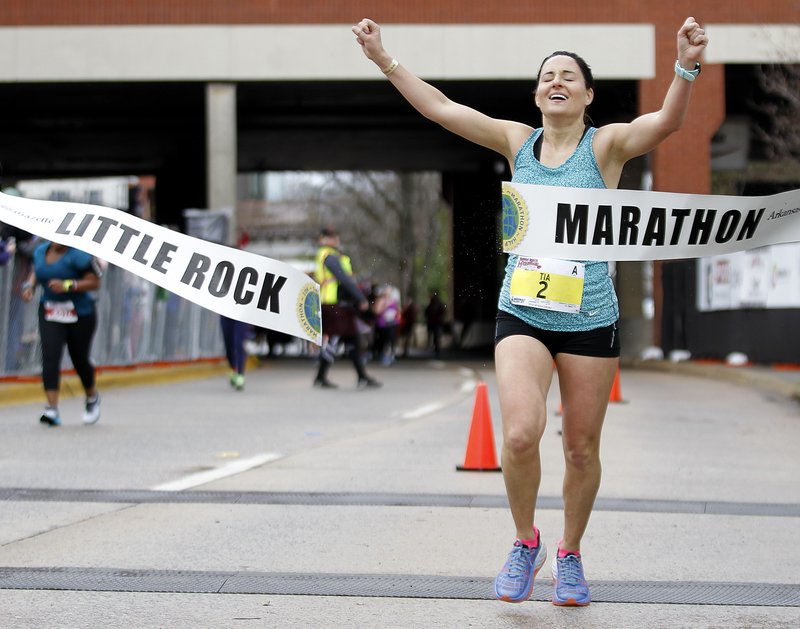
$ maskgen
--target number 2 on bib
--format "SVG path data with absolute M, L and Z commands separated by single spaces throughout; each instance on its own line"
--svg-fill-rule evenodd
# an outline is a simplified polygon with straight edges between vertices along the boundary
M 516 305 L 565 312 L 579 312 L 583 293 L 585 265 L 578 262 L 540 258 L 519 257 L 511 281 L 510 292 L 511 302 Z

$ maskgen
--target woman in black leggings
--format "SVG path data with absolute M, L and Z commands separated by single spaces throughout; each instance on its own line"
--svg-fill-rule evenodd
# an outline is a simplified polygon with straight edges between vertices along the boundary
M 71 361 L 80 379 L 86 394 L 85 410 L 83 414 L 83 423 L 94 424 L 100 419 L 100 400 L 95 383 L 95 370 L 90 358 L 91 346 L 97 322 L 93 292 L 99 288 L 101 272 L 93 257 L 85 252 L 52 242 L 43 242 L 33 253 L 34 269 L 29 279 L 23 286 L 22 299 L 27 302 L 31 301 L 36 283 L 43 287 L 39 308 L 39 327 L 42 350 L 42 379 L 48 404 L 40 418 L 41 423 L 55 427 L 62 423 L 58 409 L 61 365 L 64 347 L 68 349 Z

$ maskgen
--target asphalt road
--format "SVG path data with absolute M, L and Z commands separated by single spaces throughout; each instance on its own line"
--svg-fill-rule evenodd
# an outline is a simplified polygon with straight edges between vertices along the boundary
M 386 386 L 376 390 L 357 390 L 351 367 L 338 363 L 331 376 L 342 386 L 334 391 L 312 389 L 313 364 L 297 359 L 273 361 L 249 372 L 244 392 L 232 391 L 221 372 L 199 372 L 196 378 L 104 388 L 101 421 L 91 428 L 80 424 L 80 399 L 63 400 L 62 426 L 54 429 L 38 425 L 39 402 L 0 406 L 0 497 L 0 627 L 795 627 L 800 626 L 800 457 L 800 407 L 784 395 L 735 382 L 646 370 L 622 370 L 623 403 L 610 405 L 604 432 L 604 481 L 582 550 L 596 602 L 584 609 L 560 609 L 549 604 L 549 563 L 540 573 L 532 601 L 517 606 L 491 600 L 491 582 L 514 539 L 500 473 L 455 471 L 465 456 L 477 382 L 488 384 L 494 437 L 500 446 L 500 418 L 491 362 L 410 362 L 370 369 Z M 544 470 L 537 522 L 552 549 L 560 534 L 561 451 L 556 382 L 549 402 L 553 412 L 542 446 Z

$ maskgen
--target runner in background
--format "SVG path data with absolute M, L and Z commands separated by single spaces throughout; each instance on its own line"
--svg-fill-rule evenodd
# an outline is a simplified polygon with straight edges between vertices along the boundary
M 68 349 L 71 361 L 82 383 L 86 396 L 83 422 L 88 425 L 96 423 L 100 416 L 100 398 L 95 385 L 95 370 L 90 358 L 92 341 L 97 324 L 94 296 L 91 292 L 99 289 L 102 271 L 91 255 L 82 251 L 52 242 L 43 242 L 35 250 L 33 256 L 34 267 L 30 277 L 23 286 L 22 299 L 27 302 L 31 301 L 37 284 L 41 285 L 42 289 L 39 307 L 39 326 L 42 350 L 42 376 L 47 404 L 40 418 L 41 423 L 51 426 L 61 425 L 59 407 L 60 373 L 64 347 Z
M 555 300 L 547 301 L 544 308 L 519 305 L 534 288 L 528 284 L 532 275 L 518 267 L 519 256 L 509 255 L 498 307 L 495 361 L 503 421 L 502 467 L 517 540 L 495 582 L 496 598 L 510 602 L 522 602 L 531 596 L 534 577 L 545 561 L 547 551 L 533 520 L 541 476 L 540 445 L 546 422 L 546 402 L 555 364 L 558 371 L 563 409 L 563 447 L 566 469 L 563 483 L 564 527 L 553 562 L 554 592 L 552 600 L 557 605 L 588 605 L 592 597 L 583 574 L 581 543 L 600 483 L 601 466 L 599 453 L 601 430 L 619 357 L 618 304 L 606 262 L 577 262 L 585 280 L 577 312 L 555 310 Z M 380 26 L 367 18 L 351 28 L 366 57 L 374 62 L 412 106 L 429 119 L 460 136 L 504 155 L 512 169 L 512 182 L 583 188 L 616 188 L 625 162 L 648 152 L 680 128 L 687 111 L 692 85 L 700 70 L 699 60 L 708 40 L 702 27 L 690 16 L 678 30 L 676 72 L 660 111 L 646 114 L 629 123 L 593 127 L 585 112 L 594 99 L 594 80 L 588 64 L 573 52 L 557 51 L 545 59 L 539 69 L 534 100 L 542 115 L 542 128 L 536 129 L 522 123 L 492 118 L 453 101 L 398 63 L 383 47 Z M 557 284 L 562 261 L 539 259 L 543 271 Z
M 244 390 L 246 365 L 248 356 L 245 345 L 251 326 L 244 322 L 220 315 L 220 323 L 227 361 L 229 366 L 229 381 L 231 386 L 238 391 Z

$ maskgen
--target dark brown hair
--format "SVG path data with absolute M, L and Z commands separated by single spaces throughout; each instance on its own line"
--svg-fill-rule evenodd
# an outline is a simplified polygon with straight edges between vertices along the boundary
M 547 56 L 541 63 L 536 79 L 538 84 L 542 69 L 545 63 L 550 59 L 557 56 L 566 56 L 575 60 L 580 69 L 584 79 L 587 89 L 594 89 L 595 83 L 593 75 L 590 67 L 584 59 L 579 55 L 573 52 L 565 51 L 556 51 Z

